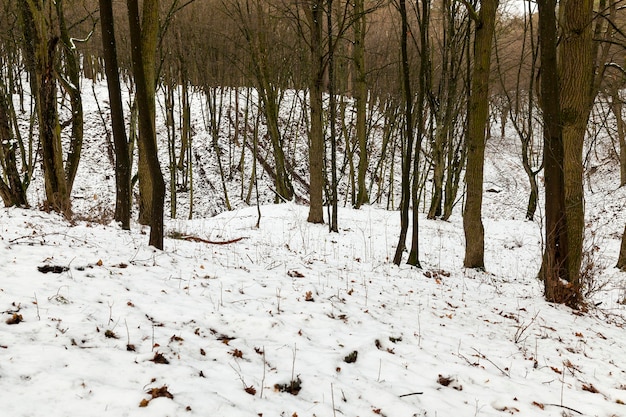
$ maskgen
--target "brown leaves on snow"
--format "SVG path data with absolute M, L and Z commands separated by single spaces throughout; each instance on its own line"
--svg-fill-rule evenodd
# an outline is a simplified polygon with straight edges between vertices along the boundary
M 152 397 L 149 399 L 144 399 L 140 402 L 139 407 L 146 407 L 149 405 L 150 401 L 156 398 L 162 397 L 172 399 L 175 397 L 168 390 L 166 385 L 163 386 L 158 388 L 151 388 L 146 392 Z

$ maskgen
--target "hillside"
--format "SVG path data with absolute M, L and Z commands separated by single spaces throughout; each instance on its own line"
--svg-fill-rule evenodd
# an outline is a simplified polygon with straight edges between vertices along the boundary
M 235 210 L 209 217 L 212 210 L 219 211 L 219 188 L 197 186 L 197 207 L 207 212 L 191 220 L 168 220 L 164 252 L 147 246 L 146 230 L 137 224 L 128 233 L 107 220 L 115 184 L 104 153 L 103 128 L 95 109 L 91 106 L 88 143 L 77 181 L 74 204 L 79 220 L 72 223 L 36 210 L 0 209 L 0 275 L 0 399 L 4 416 L 21 417 L 45 414 L 50 417 L 81 416 L 412 416 L 626 416 L 626 363 L 624 359 L 625 275 L 614 268 L 625 217 L 622 213 L 624 191 L 618 188 L 615 162 L 607 158 L 609 151 L 600 147 L 590 164 L 596 168 L 587 185 L 588 263 L 594 282 L 590 311 L 581 314 L 543 300 L 541 283 L 535 280 L 541 257 L 541 212 L 535 222 L 524 221 L 527 188 L 512 136 L 489 141 L 486 185 L 495 192 L 485 192 L 486 273 L 462 269 L 464 233 L 458 211 L 449 222 L 421 219 L 421 270 L 390 264 L 399 228 L 399 213 L 371 205 L 357 211 L 342 206 L 339 213 L 339 234 L 329 234 L 326 226 L 306 223 L 307 207 L 293 203 L 271 205 L 271 194 L 265 189 L 260 228 L 256 229 L 257 209 L 237 201 Z M 199 154 L 211 183 L 218 180 L 208 152 Z M 31 202 L 38 205 L 43 194 L 40 182 L 31 188 Z

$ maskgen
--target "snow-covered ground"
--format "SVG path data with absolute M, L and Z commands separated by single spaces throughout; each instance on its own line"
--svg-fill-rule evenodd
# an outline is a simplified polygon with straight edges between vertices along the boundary
M 464 238 L 458 207 L 451 221 L 420 220 L 422 269 L 390 264 L 399 229 L 399 214 L 369 205 L 360 210 L 339 209 L 339 233 L 330 234 L 326 226 L 306 223 L 307 208 L 298 204 L 262 205 L 259 229 L 256 207 L 244 207 L 212 217 L 168 221 L 164 252 L 147 246 L 147 230 L 135 224 L 132 231 L 122 231 L 115 225 L 82 220 L 71 222 L 36 210 L 0 209 L 0 414 L 7 417 L 126 416 L 288 416 L 437 416 L 626 416 L 625 274 L 613 268 L 625 219 L 621 211 L 626 195 L 617 186 L 616 165 L 598 155 L 587 188 L 587 261 L 595 279 L 589 312 L 581 313 L 543 301 L 541 283 L 536 280 L 541 254 L 541 208 L 535 222 L 524 221 L 527 187 L 512 138 L 491 140 L 487 151 L 486 188 L 484 207 L 487 273 L 462 269 Z M 76 186 L 75 210 L 80 217 L 98 220 L 98 210 L 111 209 L 113 184 L 103 149 L 103 132 L 94 118 Z M 42 197 L 41 184 L 34 183 L 30 201 L 36 206 Z M 196 205 L 209 204 L 210 196 L 199 190 Z
M 307 224 L 305 207 L 287 204 L 262 207 L 261 228 L 255 228 L 256 208 L 228 212 L 209 219 L 169 222 L 168 231 L 213 241 L 241 240 L 223 245 L 168 238 L 163 252 L 148 248 L 143 230 L 123 231 L 116 227 L 82 222 L 72 225 L 52 214 L 16 209 L 1 209 L 0 321 L 0 395 L 4 416 L 183 416 L 368 416 L 497 416 L 626 415 L 626 382 L 622 307 L 614 302 L 611 310 L 594 309 L 583 315 L 543 301 L 541 284 L 535 280 L 537 265 L 537 230 L 533 223 L 521 221 L 487 221 L 489 273 L 462 270 L 462 233 L 459 222 L 422 221 L 423 270 L 390 265 L 389 259 L 398 227 L 397 213 L 367 207 L 359 211 L 342 209 L 340 234 L 329 234 L 325 226 Z M 290 394 L 291 381 L 297 381 L 298 395 Z M 58 271 L 39 272 L 43 266 L 58 266 Z

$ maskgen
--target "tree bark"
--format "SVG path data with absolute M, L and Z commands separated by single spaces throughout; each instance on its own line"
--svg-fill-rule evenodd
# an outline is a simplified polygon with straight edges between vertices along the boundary
M 623 104 L 619 96 L 619 91 L 615 88 L 611 93 L 611 107 L 616 119 L 617 130 L 619 145 L 620 175 L 620 186 L 626 185 L 626 123 L 623 118 L 622 113 Z
M 24 207 L 28 207 L 25 184 L 21 180 L 17 165 L 16 149 L 19 148 L 11 127 L 9 106 L 8 102 L 11 98 L 11 94 L 8 93 L 3 80 L 0 80 L 0 165 L 4 174 L 0 181 L 0 195 L 6 208 L 7 207 L 13 206 Z
M 414 132 L 413 125 L 413 99 L 411 91 L 409 60 L 407 46 L 407 39 L 409 30 L 405 0 L 399 0 L 399 9 L 401 20 L 401 32 L 400 36 L 401 58 L 402 90 L 404 106 L 404 121 L 405 125 L 404 134 L 404 146 L 402 150 L 402 168 L 400 214 L 401 226 L 398 243 L 394 256 L 393 263 L 400 266 L 403 252 L 406 248 L 406 238 L 408 230 L 409 220 L 409 210 L 411 195 L 411 173 Z
M 149 92 L 150 88 L 154 89 L 154 77 L 150 78 L 148 74 L 154 74 L 153 70 L 146 71 L 144 67 L 142 35 L 142 30 L 139 18 L 138 0 L 127 0 L 129 22 L 131 41 L 132 62 L 137 91 L 137 102 L 139 110 L 139 122 L 140 128 L 139 143 L 143 145 L 146 153 L 146 161 L 152 186 L 150 198 L 151 208 L 150 219 L 150 233 L 149 244 L 158 249 L 163 249 L 163 213 L 164 207 L 165 185 L 158 158 L 156 142 L 155 121 L 151 109 L 154 109 L 154 102 L 150 103 L 150 98 L 154 99 L 154 95 Z M 158 9 L 158 0 L 144 0 L 144 9 Z M 143 30 L 155 30 L 155 27 L 144 27 Z
M 548 301 L 561 303 L 566 301 L 569 297 L 567 289 L 564 283 L 569 276 L 567 225 L 565 213 L 565 188 L 563 168 L 563 161 L 564 157 L 562 127 L 560 121 L 560 83 L 557 65 L 557 27 L 555 10 L 556 6 L 556 0 L 538 0 L 539 18 L 539 31 L 541 66 L 541 75 L 540 84 L 541 98 L 540 103 L 543 109 L 545 198 L 545 252 L 540 277 L 544 280 L 545 290 L 545 296 Z
M 311 71 L 309 83 L 310 95 L 310 111 L 309 154 L 310 184 L 310 205 L 308 217 L 308 222 L 315 223 L 324 223 L 323 213 L 324 157 L 323 107 L 322 96 L 322 87 L 324 75 L 324 55 L 322 43 L 323 7 L 321 0 L 314 0 L 307 12 L 310 29 Z
M 624 271 L 626 270 L 626 226 L 625 226 L 621 240 L 621 243 L 619 255 L 616 267 Z
M 582 258 L 584 227 L 583 157 L 583 144 L 592 103 L 595 96 L 593 89 L 593 78 L 594 64 L 592 30 L 593 0 L 564 0 L 559 6 L 561 34 L 559 45 L 559 63 L 561 122 L 562 126 L 564 158 L 563 164 L 565 187 L 565 212 L 568 231 L 568 281 L 575 286 L 579 286 Z
M 422 8 L 418 23 L 420 28 L 420 64 L 418 86 L 419 84 L 419 91 L 417 95 L 416 124 L 417 135 L 415 154 L 413 162 L 413 180 L 411 193 L 412 203 L 412 241 L 407 262 L 410 265 L 421 268 L 419 257 L 419 195 L 418 191 L 420 178 L 419 172 L 420 158 L 422 143 L 422 139 L 425 135 L 425 128 L 424 113 L 430 74 L 430 55 L 429 40 L 430 6 L 431 8 L 430 0 L 422 0 Z
M 152 131 L 156 131 L 155 122 L 155 98 L 156 76 L 156 59 L 159 24 L 159 0 L 147 0 L 143 2 L 140 27 L 141 58 L 146 80 L 146 100 L 145 107 L 139 106 L 139 118 L 142 118 L 141 112 L 147 112 L 152 125 Z M 156 135 L 145 140 L 141 136 L 145 130 L 141 128 L 139 132 L 138 149 L 139 206 L 139 215 L 138 220 L 140 224 L 150 224 L 152 220 L 153 202 L 152 196 L 154 187 L 150 159 L 150 150 L 152 146 L 156 147 Z M 149 140 L 154 140 L 154 144 L 148 145 Z
M 330 132 L 331 152 L 331 167 L 330 198 L 331 214 L 329 220 L 329 231 L 338 233 L 338 190 L 337 167 L 337 149 L 336 126 L 336 118 L 337 114 L 335 90 L 334 70 L 335 70 L 334 50 L 335 46 L 333 39 L 332 12 L 333 8 L 333 0 L 327 0 L 327 9 L 326 13 L 327 19 L 328 51 L 328 83 L 329 105 Z
M 488 120 L 489 102 L 488 98 L 492 40 L 494 35 L 496 11 L 500 0 L 482 0 L 476 23 L 474 47 L 474 65 L 472 77 L 469 109 L 468 146 L 468 155 L 466 173 L 466 180 L 467 194 L 463 218 L 466 246 L 465 250 L 464 267 L 484 270 L 484 228 L 482 222 L 482 201 L 485 139 Z
M 71 193 L 79 165 L 83 143 L 84 131 L 84 120 L 81 90 L 81 75 L 78 51 L 74 45 L 75 41 L 71 39 L 64 15 L 64 2 L 61 0 L 56 0 L 56 7 L 57 15 L 59 20 L 60 36 L 65 58 L 65 63 L 64 74 L 59 76 L 60 83 L 68 94 L 72 113 L 71 122 L 71 129 L 70 144 L 65 165 L 65 171 L 68 193 Z
M 355 204 L 355 208 L 359 208 L 364 204 L 369 203 L 369 197 L 365 182 L 369 160 L 367 148 L 367 127 L 366 123 L 367 111 L 367 103 L 368 97 L 365 60 L 365 48 L 366 18 L 364 0 L 355 0 L 353 4 L 354 12 L 354 19 L 353 28 L 354 34 L 353 57 L 353 63 L 355 71 L 354 88 L 354 95 L 356 110 L 356 133 L 359 150 L 359 158 L 357 174 L 357 192 Z
M 131 196 L 131 183 L 129 147 L 125 127 L 117 57 L 117 51 L 114 30 L 114 21 L 111 0 L 99 0 L 105 68 L 109 98 L 115 155 L 116 196 L 115 221 L 120 222 L 123 230 L 130 230 Z
M 31 89 L 35 97 L 43 161 L 43 165 L 46 199 L 46 206 L 50 209 L 58 212 L 69 218 L 71 214 L 71 202 L 63 165 L 63 158 L 57 104 L 57 82 L 54 68 L 56 49 L 59 39 L 56 35 L 48 38 L 49 32 L 49 22 L 44 15 L 43 4 L 20 0 L 19 9 L 25 43 L 26 61 L 31 79 Z

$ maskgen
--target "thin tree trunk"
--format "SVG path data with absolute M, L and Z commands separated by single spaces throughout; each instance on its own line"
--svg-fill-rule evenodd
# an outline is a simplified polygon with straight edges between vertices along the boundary
M 427 89 L 430 67 L 429 36 L 430 10 L 430 0 L 422 0 L 422 10 L 419 22 L 420 32 L 420 59 L 419 82 L 419 89 L 416 113 L 417 121 L 416 125 L 417 131 L 417 137 L 415 154 L 413 164 L 412 207 L 412 242 L 407 262 L 409 264 L 421 268 L 419 257 L 419 205 L 420 201 L 418 192 L 420 179 L 419 170 L 422 139 L 425 135 L 425 125 L 424 114 L 425 104 L 427 97 Z
M 99 0 L 100 16 L 106 76 L 108 89 L 115 154 L 116 197 L 115 220 L 119 222 L 124 230 L 130 230 L 131 197 L 129 147 L 125 127 L 117 58 L 117 51 L 114 33 L 114 21 L 111 0 Z
M 623 118 L 622 113 L 623 103 L 619 95 L 619 91 L 617 88 L 613 88 L 610 94 L 612 111 L 616 119 L 616 123 L 619 145 L 620 175 L 620 186 L 626 185 L 626 123 Z
M 367 148 L 367 128 L 366 124 L 368 95 L 366 74 L 365 53 L 366 17 L 365 11 L 364 0 L 355 0 L 353 4 L 355 19 L 353 25 L 354 36 L 353 55 L 353 63 L 355 71 L 354 88 L 354 96 L 356 108 L 356 133 L 359 150 L 359 159 L 357 177 L 357 192 L 355 204 L 355 208 L 359 208 L 364 204 L 369 203 L 369 197 L 365 181 L 368 167 L 369 159 Z
M 337 160 L 337 154 L 336 121 L 336 114 L 337 112 L 336 105 L 334 71 L 334 50 L 332 22 L 332 0 L 327 0 L 327 21 L 328 43 L 328 82 L 329 104 L 330 131 L 331 151 L 331 215 L 329 221 L 329 228 L 330 232 L 338 233 L 338 199 Z
M 81 78 L 79 56 L 74 41 L 70 36 L 65 19 L 64 12 L 64 2 L 61 0 L 57 0 L 56 5 L 57 15 L 59 19 L 60 35 L 61 41 L 63 45 L 65 61 L 65 74 L 59 77 L 61 84 L 69 96 L 72 114 L 71 121 L 71 134 L 70 145 L 65 166 L 65 173 L 68 193 L 71 193 L 78 168 L 80 160 L 83 142 L 84 130 L 84 121 L 81 91 Z
M 399 238 L 393 261 L 394 264 L 399 265 L 402 259 L 402 254 L 406 248 L 406 238 L 408 230 L 409 220 L 409 210 L 411 195 L 411 183 L 410 179 L 411 173 L 413 145 L 413 99 L 411 91 L 409 61 L 407 47 L 407 39 L 409 30 L 407 17 L 406 4 L 406 0 L 399 0 L 399 9 L 401 17 L 401 32 L 400 36 L 401 44 L 401 61 L 402 87 L 405 115 L 404 147 L 402 151 L 402 187 L 400 207 L 401 227 Z
M 8 101 L 12 96 L 8 93 L 4 84 L 3 80 L 0 80 L 0 165 L 2 169 L 3 178 L 0 178 L 0 195 L 6 208 L 7 207 L 13 206 L 24 207 L 28 207 L 26 189 L 21 179 L 17 166 L 17 162 L 16 151 L 18 146 L 15 140 L 11 126 Z M 6 178 L 6 183 L 3 179 Z

